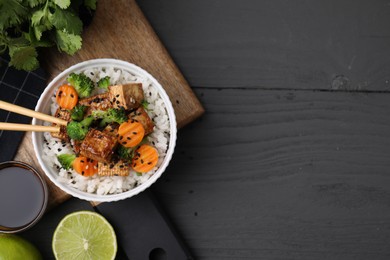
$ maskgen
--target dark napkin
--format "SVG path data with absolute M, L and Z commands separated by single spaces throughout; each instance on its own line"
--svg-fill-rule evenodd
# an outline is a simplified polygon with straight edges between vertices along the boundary
M 8 67 L 9 58 L 5 56 L 0 56 L 0 100 L 1 100 L 31 109 L 34 109 L 40 95 L 46 86 L 46 73 L 42 68 L 32 72 L 28 72 L 16 69 L 12 67 Z M 0 131 L 0 162 L 11 160 L 13 159 L 24 134 L 24 132 L 10 131 Z M 0 122 L 30 124 L 32 119 L 28 117 L 0 109 Z

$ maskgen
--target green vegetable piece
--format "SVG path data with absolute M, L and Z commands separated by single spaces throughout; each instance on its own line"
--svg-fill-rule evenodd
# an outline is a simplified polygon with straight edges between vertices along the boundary
M 60 163 L 62 167 L 63 168 L 67 170 L 71 168 L 72 168 L 73 161 L 75 160 L 76 156 L 75 154 L 60 154 L 62 155 L 58 155 L 57 158 Z
M 82 105 L 77 105 L 70 111 L 71 115 L 71 119 L 75 121 L 80 121 L 84 118 L 84 114 L 87 107 Z
M 93 81 L 83 73 L 78 74 L 74 73 L 72 73 L 68 76 L 67 80 L 76 90 L 77 91 L 80 98 L 84 98 L 90 96 L 95 86 Z
M 28 9 L 21 4 L 20 1 L 14 0 L 2 0 L 0 3 L 0 30 L 2 31 L 12 26 L 14 26 L 22 24 L 24 20 L 28 19 Z M 0 34 L 4 34 L 3 32 Z
M 72 139 L 77 140 L 83 140 L 87 134 L 89 130 L 89 126 L 93 123 L 94 119 L 92 116 L 88 116 L 80 122 L 73 121 L 69 122 L 66 128 L 68 136 Z
M 50 16 L 49 17 L 49 21 L 53 24 L 56 29 L 61 30 L 65 30 L 69 33 L 77 35 L 80 35 L 82 31 L 82 27 L 83 25 L 81 19 L 71 11 L 69 10 L 63 10 L 59 7 L 55 8 L 54 13 Z
M 117 109 L 111 108 L 105 111 L 97 110 L 96 110 L 92 112 L 92 116 L 96 119 L 102 119 L 100 123 L 99 124 L 100 127 L 104 127 L 109 124 L 113 122 L 119 123 L 120 124 L 125 122 L 129 119 L 128 118 L 124 109 Z
M 81 36 L 70 33 L 69 33 L 65 30 L 56 30 L 55 39 L 55 41 L 59 50 L 71 55 L 75 54 L 77 51 L 81 49 L 82 44 L 82 40 Z
M 39 67 L 39 63 L 37 57 L 37 53 L 35 48 L 31 46 L 28 46 L 24 47 L 10 47 L 9 51 L 10 57 L 10 65 L 11 65 L 18 69 L 21 69 L 29 71 L 36 69 Z
M 134 155 L 134 150 L 130 148 L 127 148 L 121 145 L 118 145 L 117 152 L 118 156 L 124 161 L 130 162 L 132 159 Z
M 84 6 L 88 8 L 91 11 L 96 10 L 96 4 L 97 0 L 84 0 Z
M 69 7 L 71 1 L 69 0 L 52 0 L 55 4 L 59 6 L 60 8 L 65 9 Z
M 46 2 L 46 0 L 28 0 L 27 2 L 30 7 L 32 7 L 32 8 L 37 6 Z
M 147 110 L 148 110 L 149 101 L 148 103 L 146 100 L 142 100 L 141 104 L 144 109 Z
M 110 77 L 108 76 L 105 77 L 99 80 L 97 84 L 99 88 L 102 88 L 107 90 L 110 85 Z
M 56 44 L 59 51 L 72 55 L 82 48 L 82 40 L 81 36 L 83 25 L 80 15 L 79 8 L 82 5 L 91 12 L 96 9 L 96 0 L 77 0 L 73 1 L 69 0 L 0 0 L 0 54 L 8 52 L 10 59 L 9 65 L 22 70 L 29 71 L 36 70 L 39 66 L 36 48 L 46 48 Z M 20 39 L 24 40 L 22 43 Z

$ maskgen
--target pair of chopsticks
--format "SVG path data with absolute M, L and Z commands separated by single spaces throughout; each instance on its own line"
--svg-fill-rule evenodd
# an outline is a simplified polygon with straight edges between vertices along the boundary
M 34 118 L 39 119 L 60 125 L 66 126 L 69 123 L 65 120 L 58 118 L 45 114 L 32 110 L 6 102 L 0 100 L 0 109 L 1 109 L 19 114 Z M 25 131 L 48 132 L 60 132 L 60 126 L 50 126 L 32 125 L 24 124 L 8 123 L 0 122 L 0 130 L 21 131 Z

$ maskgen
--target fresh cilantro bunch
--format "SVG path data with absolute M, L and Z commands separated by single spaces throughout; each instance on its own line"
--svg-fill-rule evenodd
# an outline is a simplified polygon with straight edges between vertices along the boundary
M 82 43 L 81 33 L 83 28 L 83 23 L 79 16 L 80 7 L 86 9 L 92 12 L 96 9 L 96 0 L 0 0 L 0 55 L 8 51 L 10 58 L 9 64 L 18 69 L 29 71 L 37 69 L 39 65 L 37 48 L 42 48 L 56 45 L 59 50 L 72 55 L 81 49 Z

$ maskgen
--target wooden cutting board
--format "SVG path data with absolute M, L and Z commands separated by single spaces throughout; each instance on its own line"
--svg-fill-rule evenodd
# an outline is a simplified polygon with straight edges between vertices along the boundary
M 81 50 L 73 56 L 59 53 L 55 48 L 46 52 L 42 62 L 51 79 L 70 66 L 85 60 L 99 58 L 116 58 L 133 63 L 143 68 L 156 78 L 164 88 L 171 100 L 175 111 L 178 128 L 184 126 L 203 114 L 204 110 L 185 79 L 175 64 L 138 6 L 135 0 L 100 0 L 92 22 L 83 33 L 83 45 Z M 29 163 L 43 174 L 34 153 L 31 138 L 31 133 L 27 133 L 21 144 L 15 159 Z M 71 197 L 58 188 L 45 177 L 48 184 L 50 193 L 49 208 L 61 203 Z

